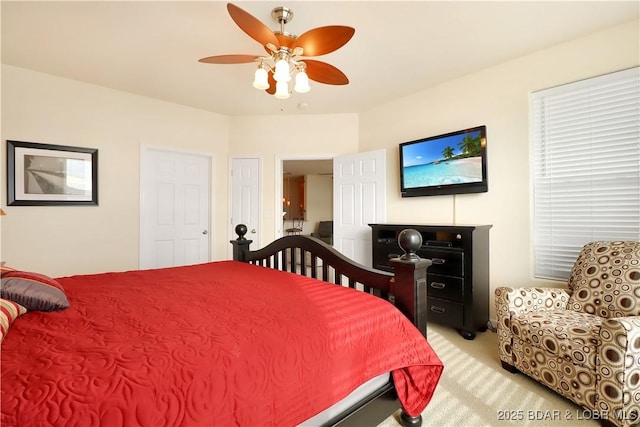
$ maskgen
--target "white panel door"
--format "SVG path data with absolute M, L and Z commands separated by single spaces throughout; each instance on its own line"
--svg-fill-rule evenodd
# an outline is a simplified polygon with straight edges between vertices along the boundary
M 201 263 L 210 261 L 210 194 L 211 160 L 208 156 L 169 151 L 145 147 L 141 151 L 141 202 L 140 225 L 140 269 L 157 268 Z
M 231 233 L 230 238 L 234 240 L 237 236 L 234 231 L 236 225 L 241 224 L 246 224 L 248 231 L 246 238 L 253 240 L 252 248 L 258 248 L 260 245 L 260 199 L 259 195 L 260 175 L 260 162 L 258 158 L 231 158 L 231 225 L 230 229 Z M 229 254 L 231 254 L 231 245 L 229 245 Z
M 384 149 L 356 154 L 341 156 L 334 158 L 334 247 L 346 256 L 366 266 L 372 266 L 371 228 L 367 224 L 374 223 L 382 223 L 386 221 L 386 153 Z

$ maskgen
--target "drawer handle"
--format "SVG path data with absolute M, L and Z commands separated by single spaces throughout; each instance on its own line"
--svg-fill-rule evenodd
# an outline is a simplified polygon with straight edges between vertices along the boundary
M 389 253 L 391 254 L 388 254 L 388 258 L 391 259 L 399 258 L 402 256 L 398 254 Z
M 445 263 L 445 259 L 439 258 L 432 258 L 431 260 L 433 264 L 440 264 L 440 265 Z
M 439 282 L 432 282 L 430 286 L 433 288 L 438 289 L 443 289 L 447 286 L 443 283 Z
M 441 307 L 435 306 L 431 306 L 431 311 L 438 313 L 445 313 L 446 309 Z

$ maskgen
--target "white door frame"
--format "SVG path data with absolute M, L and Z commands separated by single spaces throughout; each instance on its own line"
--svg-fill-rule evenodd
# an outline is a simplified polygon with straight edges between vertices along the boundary
M 228 240 L 234 240 L 238 237 L 235 232 L 235 227 L 232 216 L 233 200 L 234 195 L 232 190 L 233 180 L 231 173 L 234 159 L 257 159 L 258 161 L 259 174 L 258 191 L 258 217 L 261 217 L 260 212 L 262 212 L 263 199 L 262 195 L 264 185 L 262 177 L 263 165 L 263 161 L 262 156 L 256 155 L 254 156 L 250 155 L 234 156 L 230 155 L 228 162 L 228 211 L 226 224 L 228 224 Z M 260 219 L 259 229 L 260 229 L 258 241 L 254 241 L 251 248 L 252 250 L 262 247 L 261 242 L 263 235 L 262 230 L 264 221 Z M 227 253 L 228 259 L 232 259 L 233 251 L 233 247 L 229 243 Z M 248 234 L 245 238 L 252 239 Z
M 282 205 L 283 195 L 282 189 L 283 177 L 283 161 L 288 160 L 332 160 L 336 156 L 328 154 L 319 155 L 276 155 L 274 169 L 274 193 L 275 197 L 274 208 L 274 233 L 275 239 L 277 239 L 284 236 L 283 223 L 282 219 L 283 217 Z
M 139 166 L 139 225 L 138 234 L 139 238 L 138 251 L 138 268 L 140 268 L 140 262 L 142 258 L 142 246 L 143 214 L 145 184 L 144 178 L 146 170 L 145 163 L 145 159 L 148 151 L 152 150 L 187 155 L 200 156 L 208 159 L 209 167 L 209 211 L 207 228 L 209 241 L 208 248 L 208 257 L 209 261 L 215 258 L 215 249 L 212 244 L 216 239 L 216 231 L 210 226 L 214 222 L 215 212 L 215 198 L 211 196 L 214 187 L 213 174 L 214 155 L 209 152 L 203 152 L 192 150 L 183 150 L 172 147 L 160 146 L 144 143 L 140 143 Z

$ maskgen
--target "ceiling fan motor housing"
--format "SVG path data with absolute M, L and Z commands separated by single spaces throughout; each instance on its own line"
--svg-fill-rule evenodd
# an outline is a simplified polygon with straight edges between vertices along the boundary
M 293 11 L 289 8 L 282 6 L 281 7 L 277 7 L 273 9 L 271 15 L 278 23 L 282 24 L 286 24 L 292 20 L 294 15 Z

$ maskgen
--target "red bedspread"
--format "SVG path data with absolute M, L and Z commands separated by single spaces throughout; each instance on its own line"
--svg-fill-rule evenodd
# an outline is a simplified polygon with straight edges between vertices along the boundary
M 404 316 L 388 303 L 370 295 L 304 277 L 231 261 L 176 268 L 60 278 L 72 307 L 60 312 L 30 312 L 17 319 L 2 344 L 1 422 L 3 427 L 44 425 L 67 426 L 284 426 L 298 424 L 340 400 L 364 381 L 391 370 L 402 403 L 409 414 L 418 415 L 428 403 L 441 374 L 442 364 L 426 341 Z

